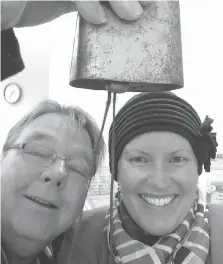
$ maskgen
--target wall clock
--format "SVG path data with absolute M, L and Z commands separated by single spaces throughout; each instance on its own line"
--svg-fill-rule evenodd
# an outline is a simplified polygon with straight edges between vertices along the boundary
M 18 84 L 14 83 L 10 83 L 12 84 L 9 84 L 5 87 L 4 92 L 4 97 L 7 102 L 11 104 L 15 104 L 16 103 L 21 99 L 22 91 Z

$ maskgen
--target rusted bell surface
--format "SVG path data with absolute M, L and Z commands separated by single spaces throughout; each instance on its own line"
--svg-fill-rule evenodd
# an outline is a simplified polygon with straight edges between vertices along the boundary
M 161 91 L 177 89 L 183 87 L 183 76 L 182 53 L 181 36 L 179 1 L 153 1 L 148 6 L 144 7 L 144 12 L 140 19 L 134 22 L 127 22 L 117 17 L 108 5 L 104 6 L 106 10 L 108 18 L 108 22 L 103 25 L 93 25 L 87 22 L 78 15 L 77 24 L 70 75 L 70 85 L 75 87 L 82 88 L 100 90 L 105 90 L 109 85 L 118 83 L 121 90 L 122 84 L 128 87 L 128 91 L 133 91 L 137 92 L 144 91 Z

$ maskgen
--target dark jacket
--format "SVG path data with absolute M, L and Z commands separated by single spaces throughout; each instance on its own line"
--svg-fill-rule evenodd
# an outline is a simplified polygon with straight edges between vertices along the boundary
M 67 253 L 71 251 L 70 258 L 68 264 L 100 264 L 111 263 L 115 264 L 115 263 L 112 257 L 112 262 L 108 262 L 111 257 L 108 249 L 103 230 L 105 217 L 108 208 L 104 207 L 96 209 L 87 211 L 83 214 L 83 218 L 79 229 L 73 240 L 72 246 L 68 249 L 70 241 L 63 246 L 66 247 Z M 210 206 L 210 224 L 211 246 L 211 250 L 212 254 L 210 254 L 207 260 L 206 264 L 221 264 L 223 260 L 223 252 L 219 249 L 223 247 L 222 246 L 223 228 L 222 229 L 223 217 L 223 204 L 221 205 L 216 205 Z M 62 256 L 59 263 L 66 263 Z
M 7 30 L 1 31 L 1 80 L 3 80 L 9 77 L 18 73 L 24 69 L 24 64 L 21 56 L 19 44 L 14 32 L 12 28 Z

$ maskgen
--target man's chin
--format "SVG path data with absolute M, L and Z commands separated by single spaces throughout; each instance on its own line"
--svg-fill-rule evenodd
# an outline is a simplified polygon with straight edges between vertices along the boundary
M 35 243 L 44 243 L 44 241 L 49 241 L 51 236 L 50 232 L 49 232 L 50 230 L 47 231 L 43 229 L 42 230 L 38 228 L 35 229 L 35 226 L 30 226 L 32 225 L 26 226 L 28 225 L 21 226 L 15 225 L 17 226 L 13 226 L 13 228 L 15 231 L 16 235 L 20 238 L 24 239 L 25 240 L 33 241 Z

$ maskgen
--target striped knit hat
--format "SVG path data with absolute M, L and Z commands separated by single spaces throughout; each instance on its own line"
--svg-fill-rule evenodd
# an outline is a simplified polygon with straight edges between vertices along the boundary
M 181 98 L 170 92 L 150 92 L 148 93 L 141 93 L 136 95 L 132 98 L 120 109 L 115 118 L 115 137 L 114 141 L 115 147 L 115 155 L 114 162 L 115 168 L 114 179 L 117 180 L 117 165 L 120 157 L 126 144 L 136 137 L 144 133 L 152 131 L 168 131 L 176 133 L 187 139 L 191 145 L 198 161 L 198 170 L 199 176 L 202 172 L 202 166 L 208 173 L 210 170 L 210 161 L 216 157 L 217 148 L 216 135 L 215 133 L 211 133 L 213 120 L 207 116 L 203 124 L 196 111 L 191 105 Z M 110 171 L 111 171 L 113 159 L 111 154 L 112 148 L 112 123 L 109 133 L 109 149 Z

